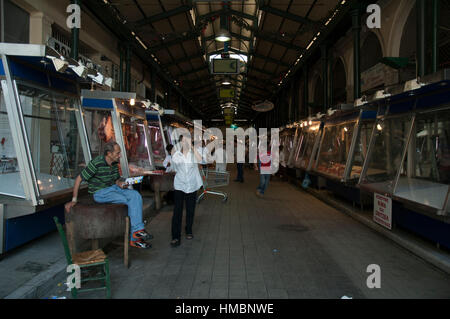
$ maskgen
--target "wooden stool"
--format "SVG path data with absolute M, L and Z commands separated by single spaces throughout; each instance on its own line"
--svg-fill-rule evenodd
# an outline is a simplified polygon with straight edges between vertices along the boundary
M 90 197 L 80 199 L 78 203 L 73 207 L 70 212 L 65 211 L 66 228 L 68 244 L 73 255 L 75 248 L 76 239 L 79 238 L 92 241 L 92 250 L 99 249 L 98 240 L 105 238 L 113 238 L 124 233 L 124 263 L 125 267 L 129 267 L 128 251 L 129 247 L 130 225 L 130 221 L 128 215 L 128 209 L 127 205 L 119 204 L 101 204 L 97 203 Z

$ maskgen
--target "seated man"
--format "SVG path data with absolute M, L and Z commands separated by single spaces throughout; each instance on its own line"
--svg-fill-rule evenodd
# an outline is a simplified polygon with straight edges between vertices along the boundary
M 82 181 L 88 182 L 88 192 L 92 195 L 95 202 L 100 203 L 105 203 L 124 204 L 128 206 L 128 215 L 130 218 L 131 227 L 130 238 L 130 245 L 139 248 L 150 248 L 152 245 L 144 241 L 153 237 L 145 231 L 142 216 L 142 209 L 143 203 L 141 195 L 137 191 L 124 188 L 128 186 L 120 179 L 118 163 L 119 162 L 121 150 L 119 145 L 115 142 L 111 142 L 105 145 L 104 154 L 99 156 L 92 160 L 76 179 L 73 191 L 73 197 L 71 202 L 66 203 L 65 207 L 68 212 L 76 204 L 79 188 Z

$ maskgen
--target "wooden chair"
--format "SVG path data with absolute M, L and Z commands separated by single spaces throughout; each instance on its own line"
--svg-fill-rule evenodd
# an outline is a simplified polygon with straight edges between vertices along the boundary
M 82 289 L 72 288 L 71 291 L 73 298 L 77 298 L 78 292 L 84 292 L 91 291 L 102 290 L 106 289 L 106 297 L 111 298 L 110 280 L 109 263 L 108 258 L 101 249 L 94 250 L 77 253 L 72 255 L 70 251 L 65 233 L 62 226 L 59 222 L 57 217 L 55 215 L 54 220 L 62 241 L 68 265 L 75 264 L 79 266 L 81 270 L 84 268 L 98 266 L 102 266 L 102 273 L 100 276 L 96 277 L 81 278 L 81 283 L 89 281 L 104 281 L 104 285 L 100 287 L 92 288 L 88 288 Z

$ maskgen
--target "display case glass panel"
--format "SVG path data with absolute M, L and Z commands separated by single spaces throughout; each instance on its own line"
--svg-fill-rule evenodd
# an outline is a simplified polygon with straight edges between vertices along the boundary
M 367 170 L 361 181 L 361 185 L 370 184 L 370 188 L 375 191 L 392 194 L 394 189 L 397 173 L 400 168 L 402 159 L 403 151 L 406 144 L 412 121 L 413 114 L 402 114 L 404 115 L 394 116 L 378 119 L 373 130 L 373 135 L 374 141 L 371 141 L 371 152 L 370 156 L 367 160 Z
M 89 109 L 85 108 L 83 111 L 85 117 L 83 117 L 88 137 L 91 153 L 92 159 L 100 155 L 103 155 L 104 146 L 110 142 L 115 142 L 116 140 L 112 119 L 111 111 L 100 110 L 94 109 Z
M 75 113 L 78 107 L 78 100 L 74 97 L 59 95 L 49 91 L 37 88 L 24 84 L 17 84 L 24 121 L 40 194 L 44 195 L 72 188 L 76 177 L 85 166 L 85 160 L 78 130 Z
M 365 160 L 366 160 L 370 143 L 370 139 L 373 129 L 374 122 L 372 121 L 370 122 L 365 122 L 361 123 L 357 140 L 354 151 L 353 162 L 350 164 L 352 165 L 350 174 L 348 179 L 359 179 L 361 174 L 363 165 Z
M 162 166 L 163 163 L 166 155 L 164 146 L 164 142 L 162 134 L 159 126 L 151 125 L 149 125 L 149 130 L 151 142 L 153 156 L 154 162 L 155 160 L 155 165 L 160 166 Z
M 435 112 L 419 113 L 416 115 L 415 124 L 408 149 L 409 151 L 408 156 L 413 153 L 414 154 L 410 159 L 406 158 L 403 164 L 403 169 L 397 184 L 394 195 L 401 198 L 440 210 L 444 209 L 446 198 L 449 191 L 450 179 L 450 109 Z
M 304 136 L 304 141 L 300 140 L 297 148 L 298 150 L 298 154 L 296 154 L 296 167 L 298 168 L 307 169 L 309 165 L 310 160 L 315 160 L 311 158 L 315 143 L 316 139 L 320 132 L 320 124 L 314 124 L 306 129 Z
M 321 146 L 319 152 L 317 166 L 315 170 L 319 172 L 341 180 L 344 176 L 345 167 L 350 154 L 350 149 L 353 135 L 355 131 L 356 120 L 348 122 L 336 124 L 327 124 L 324 128 Z
M 145 173 L 143 172 L 152 170 L 152 164 L 150 159 L 150 155 L 147 138 L 145 132 L 145 128 L 146 122 L 140 119 L 122 114 L 120 116 L 124 141 L 125 150 L 128 162 L 129 171 L 131 175 L 141 175 Z
M 4 98 L 2 89 L 0 87 L 0 141 L 1 147 L 0 152 L 0 194 L 21 198 L 26 198 L 23 187 L 15 149 L 10 126 Z

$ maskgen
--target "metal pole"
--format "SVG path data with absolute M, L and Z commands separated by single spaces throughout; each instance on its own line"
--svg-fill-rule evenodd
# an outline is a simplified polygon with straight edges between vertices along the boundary
M 334 72 L 333 68 L 335 64 L 335 60 L 333 59 L 331 53 L 329 56 L 329 64 L 328 62 L 329 68 L 329 93 L 328 91 L 329 99 L 329 107 L 333 107 L 334 105 L 334 97 L 333 93 L 334 87 L 334 80 L 333 75 L 334 77 L 333 70 Z
M 79 29 L 75 27 L 71 30 L 72 42 L 71 55 L 71 59 L 72 58 L 77 61 L 78 61 L 79 41 Z M 80 1 L 78 0 L 71 0 L 71 3 L 79 6 L 80 5 Z
M 353 40 L 353 55 L 354 69 L 353 67 L 354 75 L 354 100 L 358 99 L 361 95 L 361 89 L 360 58 L 360 44 L 361 18 L 359 5 L 355 5 L 357 6 L 351 11 L 352 18 Z
M 152 66 L 150 70 L 151 72 L 150 76 L 151 88 L 151 95 L 150 100 L 156 103 L 156 98 L 155 77 L 156 70 L 155 70 Z
M 439 14 L 439 0 L 432 0 L 432 73 L 436 72 L 438 67 L 438 36 Z
M 126 91 L 129 92 L 130 92 L 131 88 L 131 48 L 130 44 L 127 44 L 126 51 Z
M 304 84 L 304 89 L 303 96 L 304 100 L 303 107 L 303 114 L 304 116 L 308 116 L 308 103 L 309 99 L 308 94 L 308 66 L 306 62 L 303 68 Z
M 119 76 L 119 91 L 123 92 L 124 90 L 124 85 L 123 68 L 124 56 L 123 51 L 123 47 L 119 46 L 120 56 Z
M 417 14 L 417 72 L 417 76 L 420 77 L 424 76 L 426 71 L 425 62 L 425 4 L 425 0 L 416 0 Z
M 321 45 L 322 62 L 323 80 L 323 95 L 324 93 L 323 100 L 323 104 L 324 102 L 323 109 L 324 113 L 326 113 L 329 104 L 328 103 L 328 55 L 327 44 L 325 43 Z

